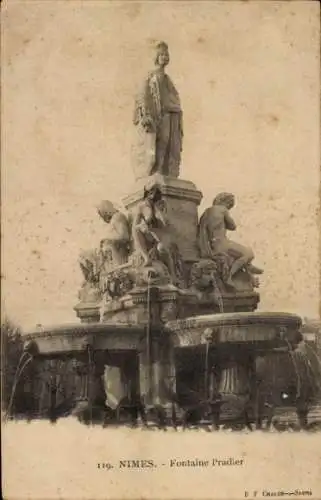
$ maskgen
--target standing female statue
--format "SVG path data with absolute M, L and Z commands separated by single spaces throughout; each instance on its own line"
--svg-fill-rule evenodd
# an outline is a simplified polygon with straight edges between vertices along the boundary
M 134 116 L 134 125 L 136 126 L 137 140 L 135 147 L 134 172 L 136 179 L 146 177 L 158 173 L 178 178 L 181 157 L 183 133 L 182 118 L 182 112 L 179 95 L 172 81 L 165 72 L 165 68 L 170 62 L 168 47 L 165 42 L 161 42 L 156 45 L 155 70 L 150 73 L 144 82 L 143 87 L 136 100 Z

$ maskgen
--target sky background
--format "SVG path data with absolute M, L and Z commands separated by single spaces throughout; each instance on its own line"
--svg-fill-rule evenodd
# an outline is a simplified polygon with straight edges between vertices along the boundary
M 95 205 L 104 198 L 119 202 L 130 190 L 134 180 L 130 162 L 134 94 L 153 64 L 152 42 L 160 39 L 168 42 L 172 57 L 168 71 L 180 93 L 184 112 L 185 134 L 181 178 L 193 181 L 203 193 L 200 214 L 219 191 L 233 191 L 238 201 L 232 213 L 239 227 L 234 239 L 254 247 L 257 264 L 265 269 L 261 282 L 261 309 L 297 312 L 312 317 L 318 315 L 319 243 L 318 197 L 320 148 L 319 85 L 319 8 L 317 2 L 137 2 L 55 1 L 11 1 L 3 8 L 2 79 L 2 298 L 5 311 L 26 329 L 37 323 L 47 324 L 77 321 L 73 310 L 82 278 L 77 262 L 80 249 L 95 247 L 104 234 L 104 224 L 96 214 Z

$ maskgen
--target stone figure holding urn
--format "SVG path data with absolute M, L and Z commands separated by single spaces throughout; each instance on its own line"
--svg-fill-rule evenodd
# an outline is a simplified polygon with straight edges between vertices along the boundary
M 175 246 L 171 240 L 171 236 L 167 226 L 167 221 L 162 211 L 162 195 L 159 187 L 155 185 L 144 189 L 144 198 L 141 203 L 137 206 L 133 219 L 132 226 L 132 233 L 134 248 L 136 252 L 142 260 L 143 267 L 153 267 L 155 261 L 160 261 L 166 266 L 172 281 L 175 285 L 179 280 L 179 257 Z
M 165 73 L 165 69 L 169 62 L 169 51 L 166 42 L 161 42 L 156 45 L 155 61 L 155 69 L 147 77 L 140 92 L 136 99 L 134 114 L 134 123 L 137 135 L 134 147 L 134 174 L 137 179 L 147 177 L 156 173 L 176 178 L 179 176 L 179 169 L 181 157 L 183 133 L 182 112 L 179 95 L 170 77 Z

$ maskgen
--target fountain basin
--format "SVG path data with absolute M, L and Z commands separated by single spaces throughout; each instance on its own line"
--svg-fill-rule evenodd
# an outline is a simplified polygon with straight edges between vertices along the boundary
M 75 323 L 77 324 L 57 325 L 50 327 L 42 327 L 25 335 L 26 341 L 36 343 L 40 355 L 45 355 L 84 352 L 89 345 L 94 350 L 107 350 L 124 349 L 133 350 L 138 349 L 144 334 L 144 327 L 133 324 L 103 323 Z
M 239 313 L 227 313 L 189 317 L 183 320 L 170 321 L 166 323 L 166 327 L 171 333 L 171 337 L 176 354 L 176 387 L 178 393 L 186 391 L 185 380 L 191 380 L 190 389 L 198 393 L 203 401 L 220 401 L 220 405 L 216 409 L 215 421 L 241 418 L 253 412 L 257 396 L 258 384 L 256 369 L 256 362 L 258 357 L 267 356 L 276 350 L 291 351 L 301 339 L 301 318 L 296 315 L 287 313 L 257 312 L 241 312 Z M 246 416 L 245 421 L 250 418 Z
M 36 413 L 44 413 L 38 408 L 44 408 L 49 412 L 62 405 L 67 405 L 66 399 L 77 403 L 78 407 L 86 406 L 85 411 L 92 411 L 94 407 L 101 408 L 106 397 L 105 389 L 102 384 L 106 366 L 120 372 L 126 388 L 125 399 L 136 400 L 142 398 L 147 406 L 160 405 L 167 410 L 171 407 L 173 394 L 178 403 L 187 395 L 187 405 L 193 404 L 191 393 L 197 394 L 197 401 L 215 400 L 218 395 L 223 404 L 218 407 L 222 416 L 231 415 L 232 419 L 239 414 L 252 398 L 255 381 L 255 363 L 257 356 L 264 356 L 279 348 L 290 350 L 298 343 L 300 336 L 301 319 L 297 315 L 285 313 L 255 312 L 244 312 L 194 316 L 183 319 L 148 325 L 109 323 L 87 323 L 64 325 L 38 329 L 26 335 L 27 347 L 32 345 L 34 361 L 33 365 L 34 373 L 31 391 L 36 400 L 34 404 Z M 44 394 L 39 400 L 38 394 Z
M 174 345 L 178 347 L 182 347 L 195 346 L 209 342 L 218 346 L 221 344 L 252 344 L 261 349 L 285 346 L 289 344 L 296 344 L 299 340 L 299 330 L 302 324 L 301 318 L 297 315 L 293 314 L 278 312 L 241 312 L 239 313 L 229 313 L 195 316 L 180 320 L 170 321 L 166 323 L 166 328 L 171 331 Z

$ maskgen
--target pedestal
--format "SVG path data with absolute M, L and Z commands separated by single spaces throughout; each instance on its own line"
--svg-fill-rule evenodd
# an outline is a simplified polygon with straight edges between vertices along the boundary
M 252 387 L 253 381 L 251 380 L 250 367 L 242 363 L 242 354 L 240 357 L 232 360 L 225 361 L 222 366 L 219 379 L 218 392 L 220 398 L 222 402 L 218 416 L 220 420 L 241 420 L 241 422 L 247 426 L 250 426 L 248 413 L 252 397 Z
M 183 260 L 187 262 L 193 262 L 198 259 L 197 236 L 198 217 L 197 208 L 202 198 L 202 194 L 192 182 L 156 174 L 147 179 L 141 179 L 131 188 L 131 194 L 124 198 L 123 202 L 125 206 L 130 212 L 134 211 L 136 206 L 142 201 L 144 193 L 144 186 L 151 187 L 156 184 L 162 192 L 163 198 L 166 203 L 166 213 L 171 234 L 173 241 L 177 244 Z
M 100 321 L 100 311 L 101 305 L 100 301 L 95 302 L 91 303 L 84 301 L 85 302 L 80 302 L 74 307 L 74 311 L 75 311 L 77 316 L 83 324 L 84 323 L 95 323 Z
M 160 406 L 166 411 L 171 405 L 176 388 L 176 376 L 174 350 L 169 332 L 156 325 L 151 324 L 150 330 L 146 329 L 146 335 L 139 352 L 139 369 L 140 393 L 147 407 L 155 407 Z
M 73 415 L 78 417 L 82 422 L 89 423 L 96 417 L 97 412 L 103 411 L 104 403 L 106 397 L 102 381 L 102 377 L 104 370 L 104 365 L 103 360 L 99 354 L 95 353 L 91 349 L 87 351 L 86 356 L 89 359 L 76 360 L 74 364 L 74 369 L 79 377 L 79 382 L 76 400 L 77 400 L 76 406 L 73 411 Z
M 218 391 L 222 396 L 228 395 L 239 396 L 244 396 L 249 394 L 250 390 L 250 385 L 249 378 L 248 369 L 236 362 L 230 362 L 222 368 L 221 373 Z

